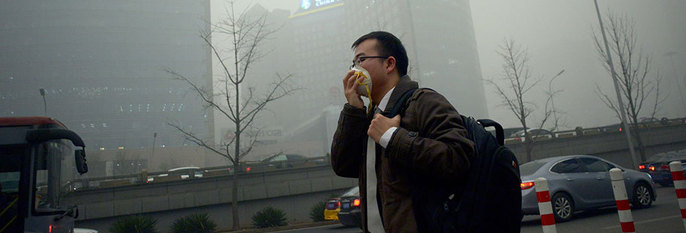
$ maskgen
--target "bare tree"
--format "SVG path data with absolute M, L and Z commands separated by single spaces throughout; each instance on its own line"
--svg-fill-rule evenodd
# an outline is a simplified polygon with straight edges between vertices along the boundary
M 199 97 L 206 108 L 212 109 L 228 119 L 234 124 L 233 135 L 228 142 L 214 143 L 214 139 L 204 139 L 196 135 L 189 129 L 184 129 L 181 125 L 170 123 L 168 124 L 177 129 L 190 141 L 228 159 L 234 167 L 232 183 L 232 203 L 233 229 L 237 231 L 240 227 L 238 209 L 238 193 L 239 171 L 241 171 L 241 159 L 251 151 L 257 140 L 260 131 L 254 124 L 257 117 L 266 107 L 270 103 L 292 93 L 297 89 L 287 85 L 291 75 L 282 76 L 277 73 L 275 80 L 263 96 L 256 94 L 254 88 L 248 88 L 248 93 L 241 96 L 242 84 L 248 79 L 266 78 L 249 75 L 251 65 L 266 54 L 259 53 L 259 45 L 270 35 L 278 30 L 270 30 L 266 23 L 266 14 L 257 17 L 249 16 L 244 10 L 240 15 L 235 14 L 233 3 L 232 1 L 226 11 L 227 18 L 212 26 L 212 31 L 201 34 L 201 38 L 210 49 L 219 66 L 222 75 L 221 84 L 216 93 L 212 93 L 207 89 L 193 82 L 192 79 L 170 69 L 166 69 L 174 78 L 186 82 Z M 230 44 L 229 49 L 219 49 L 211 39 L 212 35 L 219 36 L 226 36 Z M 240 142 L 244 135 L 249 139 L 248 143 Z
M 631 136 L 637 144 L 642 161 L 646 161 L 645 148 L 638 128 L 639 118 L 642 115 L 655 116 L 660 109 L 658 108 L 665 99 L 660 97 L 659 85 L 661 77 L 658 72 L 652 76 L 652 61 L 650 57 L 645 55 L 638 49 L 637 42 L 637 36 L 634 32 L 635 24 L 630 18 L 608 14 L 606 32 L 609 36 L 609 46 L 612 56 L 617 58 L 614 62 L 614 66 L 618 68 L 616 73 L 619 89 L 624 102 L 624 108 L 628 117 L 628 123 L 631 127 Z M 604 93 L 597 84 L 596 86 L 596 92 L 604 103 L 621 119 L 620 110 L 617 100 Z M 606 70 L 611 73 L 606 51 L 602 37 L 599 37 L 594 31 L 593 36 L 597 52 L 601 59 Z M 652 103 L 647 100 L 654 93 L 654 104 L 651 113 L 644 113 L 644 106 Z
M 528 55 L 526 51 L 517 46 L 513 40 L 506 39 L 499 53 L 505 62 L 502 66 L 503 70 L 503 75 L 502 79 L 506 84 L 501 86 L 493 80 L 485 80 L 495 87 L 498 94 L 503 101 L 503 105 L 508 107 L 519 121 L 524 129 L 524 142 L 526 151 L 527 161 L 531 161 L 534 144 L 534 137 L 539 135 L 532 135 L 528 128 L 530 124 L 530 116 L 537 110 L 537 105 L 530 100 L 529 93 L 534 87 L 538 85 L 541 79 L 533 78 L 528 63 Z M 552 105 L 553 96 L 560 92 L 552 91 L 552 86 L 543 111 L 543 116 L 537 128 L 542 128 L 554 112 Z M 553 77 L 553 79 L 563 73 L 563 70 Z

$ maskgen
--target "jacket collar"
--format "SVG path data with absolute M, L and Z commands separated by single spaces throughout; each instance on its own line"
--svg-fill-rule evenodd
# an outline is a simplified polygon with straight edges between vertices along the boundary
M 412 81 L 408 75 L 401 76 L 393 91 L 390 97 L 389 101 L 384 110 L 384 112 L 391 111 L 396 103 L 402 96 L 407 90 L 418 88 L 418 83 L 414 81 Z

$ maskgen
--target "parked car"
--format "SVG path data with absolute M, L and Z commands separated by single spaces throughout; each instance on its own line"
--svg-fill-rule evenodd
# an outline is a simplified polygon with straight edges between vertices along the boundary
M 155 176 L 147 176 L 145 183 L 160 182 L 164 182 L 176 180 L 183 180 L 191 178 L 202 178 L 204 175 L 204 170 L 202 170 L 198 167 L 179 167 L 173 168 L 168 170 L 167 173 L 159 174 Z
M 544 139 L 548 139 L 553 138 L 556 136 L 551 131 L 543 129 L 529 129 L 527 130 L 529 134 L 534 140 L 534 141 Z M 525 137 L 525 133 L 523 129 L 521 130 L 516 132 L 510 135 L 510 138 L 513 138 L 515 142 L 516 141 L 523 142 L 526 140 Z
M 584 155 L 570 155 L 554 157 L 528 162 L 520 166 L 522 197 L 522 209 L 525 214 L 539 214 L 539 210 L 534 183 L 535 178 L 544 177 L 548 181 L 554 217 L 559 222 L 570 220 L 576 211 L 592 209 L 615 205 L 613 191 L 609 174 L 609 169 L 618 168 L 624 172 L 625 184 L 629 200 L 634 208 L 648 208 L 656 198 L 654 184 L 649 174 L 628 169 L 594 156 Z
M 503 129 L 504 136 L 508 138 L 514 134 L 515 133 L 520 131 L 524 129 L 523 127 L 516 127 L 512 128 L 507 128 Z
M 679 151 L 674 151 L 657 154 L 652 156 L 645 162 L 639 165 L 639 170 L 650 174 L 654 182 L 667 187 L 673 185 L 672 175 L 670 170 L 669 163 L 673 161 L 680 161 L 686 169 L 686 149 Z
M 338 218 L 341 224 L 345 226 L 356 226 L 361 228 L 362 224 L 361 219 L 361 212 L 360 208 L 361 202 L 359 191 L 359 187 L 355 187 L 341 197 L 340 200 L 341 205 L 340 210 L 338 213 Z
M 300 166 L 308 162 L 308 158 L 302 155 L 294 154 L 276 154 L 261 160 L 261 163 L 269 167 L 282 168 L 290 168 Z
M 648 172 L 651 164 L 657 163 L 657 162 L 669 160 L 668 156 L 669 157 L 673 157 L 672 153 L 668 152 L 664 153 L 659 153 L 651 156 L 644 162 L 640 164 L 639 165 L 638 170 L 644 172 Z
M 332 198 L 328 199 L 325 205 L 324 214 L 324 218 L 325 220 L 334 221 L 338 220 L 338 214 L 340 210 L 340 199 L 341 198 L 337 197 L 336 198 Z
M 173 168 L 168 170 L 168 174 L 171 176 L 178 176 L 182 179 L 195 178 L 202 178 L 203 176 L 203 170 L 202 170 L 198 167 L 179 167 L 177 168 Z
M 653 117 L 643 117 L 639 119 L 639 127 L 644 127 L 642 128 L 651 127 L 655 127 L 668 125 L 670 124 L 670 120 L 668 118 L 664 117 L 660 118 L 660 119 Z
M 339 220 L 338 218 L 338 214 L 340 210 L 341 205 L 340 203 L 341 197 L 354 195 L 359 192 L 359 187 L 356 186 L 348 190 L 339 197 L 334 198 L 330 198 L 326 203 L 324 212 L 324 216 L 325 220 Z

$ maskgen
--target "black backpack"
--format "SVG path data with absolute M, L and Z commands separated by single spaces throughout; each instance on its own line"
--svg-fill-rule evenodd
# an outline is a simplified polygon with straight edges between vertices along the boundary
M 414 187 L 412 192 L 413 206 L 419 232 L 477 232 L 481 233 L 494 232 L 504 233 L 515 232 L 520 232 L 521 222 L 523 215 L 521 208 L 521 196 L 519 164 L 513 152 L 508 148 L 504 146 L 504 134 L 502 126 L 496 122 L 488 119 L 475 120 L 474 118 L 461 115 L 464 126 L 468 132 L 468 136 L 475 144 L 475 156 L 470 159 L 470 168 L 462 182 L 429 187 L 423 186 L 425 182 L 414 182 L 420 187 Z M 390 113 L 384 114 L 388 117 L 392 117 L 398 114 L 403 114 L 408 104 L 409 99 L 417 89 L 411 89 L 404 93 L 394 107 Z M 485 127 L 495 127 L 496 138 L 484 128 Z

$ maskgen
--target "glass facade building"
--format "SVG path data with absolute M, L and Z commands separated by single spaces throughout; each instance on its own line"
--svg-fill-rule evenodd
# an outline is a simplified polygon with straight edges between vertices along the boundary
M 199 36 L 201 31 L 209 31 L 210 4 L 209 0 L 135 1 L 111 1 L 99 0 L 91 1 L 69 0 L 56 2 L 34 1 L 6 1 L 0 8 L 0 88 L 0 116 L 45 115 L 56 118 L 81 135 L 89 148 L 115 149 L 150 148 L 154 143 L 158 146 L 176 146 L 188 143 L 178 131 L 166 124 L 170 123 L 179 124 L 202 138 L 214 138 L 212 110 L 205 109 L 194 91 L 183 81 L 176 80 L 165 70 L 172 70 L 189 78 L 198 85 L 212 90 L 210 51 Z M 42 87 L 45 91 L 43 97 L 40 91 Z

